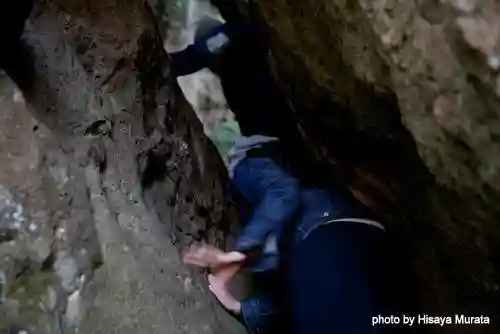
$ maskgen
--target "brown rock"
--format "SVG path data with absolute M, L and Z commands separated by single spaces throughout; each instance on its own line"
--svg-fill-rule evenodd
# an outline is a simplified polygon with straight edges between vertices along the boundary
M 498 184 L 500 153 L 500 108 L 496 70 L 500 67 L 498 59 L 498 8 L 494 1 L 334 1 L 315 0 L 311 1 L 273 0 L 256 3 L 252 15 L 263 19 L 270 34 L 275 67 L 279 80 L 289 94 L 304 130 L 304 135 L 312 150 L 360 197 L 368 198 L 372 208 L 382 215 L 391 233 L 407 247 L 419 287 L 418 294 L 426 312 L 449 313 L 458 311 L 492 315 L 499 312 L 493 287 L 499 283 L 495 257 L 500 230 L 496 225 L 500 192 Z M 496 325 L 476 330 L 488 333 L 498 331 Z M 454 333 L 468 330 L 459 328 L 441 328 Z

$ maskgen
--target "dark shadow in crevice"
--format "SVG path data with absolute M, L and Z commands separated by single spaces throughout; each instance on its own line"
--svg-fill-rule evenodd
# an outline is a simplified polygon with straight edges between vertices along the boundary
M 0 228 L 0 244 L 9 242 L 14 241 L 16 237 L 18 232 L 16 230 L 12 229 L 6 229 Z
M 143 188 L 146 189 L 150 188 L 153 184 L 155 182 L 164 180 L 167 174 L 168 170 L 167 165 L 168 157 L 163 155 L 159 155 L 152 151 L 146 153 L 146 155 L 140 158 L 144 161 L 140 163 L 145 165 L 144 169 L 141 175 L 141 183 Z

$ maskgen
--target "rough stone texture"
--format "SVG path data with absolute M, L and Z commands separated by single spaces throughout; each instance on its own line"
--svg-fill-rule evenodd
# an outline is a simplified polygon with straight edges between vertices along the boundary
M 214 303 L 199 273 L 179 263 L 179 251 L 190 242 L 203 240 L 222 245 L 236 217 L 223 185 L 227 182 L 222 162 L 205 136 L 197 118 L 170 77 L 167 57 L 150 13 L 143 1 L 42 1 L 37 4 L 25 28 L 23 38 L 31 55 L 31 62 L 16 64 L 32 74 L 28 85 L 23 84 L 24 102 L 19 91 L 10 99 L 11 84 L 2 82 L 5 95 L 0 106 L 0 255 L 0 333 L 191 333 L 236 333 L 242 331 Z
M 196 239 L 220 242 L 234 216 L 227 201 L 220 161 L 203 135 L 198 121 L 168 76 L 168 64 L 157 33 L 141 0 L 41 1 L 29 21 L 24 37 L 33 53 L 35 80 L 24 92 L 36 120 L 19 107 L 20 93 L 15 94 L 12 105 L 2 105 L 0 125 L 0 305 L 0 332 L 73 333 L 235 333 L 216 317 L 199 275 L 179 264 L 178 248 Z M 494 316 L 499 313 L 498 247 L 499 243 L 499 128 L 499 6 L 492 0 L 399 0 L 309 0 L 259 0 L 253 13 L 270 32 L 275 72 L 289 96 L 309 147 L 361 198 L 381 215 L 390 232 L 401 242 L 395 253 L 407 253 L 417 281 L 417 293 L 425 313 L 432 315 L 459 313 Z M 425 327 L 425 332 L 482 333 L 499 332 L 497 320 L 490 327 Z
M 392 233 L 407 247 L 413 269 L 418 278 L 419 294 L 424 310 L 430 314 L 442 314 L 461 311 L 476 314 L 498 315 L 499 276 L 497 267 L 499 232 L 498 222 L 500 185 L 500 112 L 499 103 L 500 7 L 496 1 L 366 0 L 313 0 L 309 1 L 271 0 L 254 2 L 253 13 L 270 33 L 276 72 L 291 99 L 305 136 L 320 159 L 329 163 L 353 190 L 383 216 Z M 495 326 L 475 328 L 475 332 L 494 332 L 499 329 Z M 452 332 L 469 329 L 448 327 Z

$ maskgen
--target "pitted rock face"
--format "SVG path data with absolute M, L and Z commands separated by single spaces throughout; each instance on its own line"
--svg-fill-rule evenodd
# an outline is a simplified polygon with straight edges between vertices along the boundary
M 203 134 L 202 128 L 169 74 L 169 62 L 152 16 L 141 0 L 123 3 L 112 0 L 37 2 L 34 15 L 28 19 L 23 37 L 26 48 L 15 49 L 19 56 L 11 65 L 30 82 L 21 81 L 24 99 L 9 86 L 1 86 L 4 99 L 0 99 L 0 184 L 4 186 L 1 224 L 8 227 L 0 237 L 1 271 L 5 273 L 5 303 L 0 305 L 0 332 L 57 333 L 175 333 L 234 333 L 235 325 L 220 309 L 215 309 L 200 273 L 191 271 L 180 262 L 178 248 L 201 237 L 214 244 L 223 244 L 229 229 L 237 220 L 223 183 L 227 181 L 222 162 Z
M 216 318 L 203 279 L 180 264 L 177 246 L 204 239 L 221 244 L 229 225 L 236 220 L 223 185 L 227 180 L 221 162 L 202 134 L 202 128 L 169 76 L 168 61 L 149 14 L 144 11 L 142 1 L 119 2 L 112 0 L 40 2 L 24 33 L 33 56 L 33 64 L 21 64 L 20 69 L 33 70 L 33 85 L 23 93 L 37 121 L 17 107 L 23 102 L 17 95 L 12 108 L 4 108 L 5 100 L 0 100 L 0 184 L 5 185 L 0 232 L 0 271 L 4 273 L 3 302 L 0 306 L 0 331 L 22 330 L 45 334 L 78 329 L 80 333 L 106 333 L 119 329 L 120 333 L 235 333 Z M 499 112 L 500 81 L 499 72 L 498 5 L 492 0 L 402 1 L 274 0 L 254 2 L 255 16 L 270 34 L 273 71 L 288 97 L 307 144 L 315 156 L 380 215 L 400 246 L 394 253 L 407 254 L 418 286 L 416 293 L 426 309 L 445 314 L 451 311 L 498 314 L 499 285 L 496 252 L 500 240 L 498 201 L 500 197 Z M 496 324 L 479 330 L 497 332 Z
M 4 236 L 4 238 L 8 238 L 8 235 L 11 235 L 10 239 L 14 239 L 11 234 L 27 234 L 30 229 L 30 224 L 27 219 L 24 215 L 23 208 L 20 204 L 14 202 L 10 193 L 4 186 L 0 185 L 0 230 Z
M 493 0 L 399 1 L 370 1 L 316 0 L 304 2 L 289 0 L 254 2 L 253 14 L 270 34 L 274 65 L 278 79 L 289 95 L 310 148 L 345 184 L 366 199 L 372 208 L 384 217 L 388 229 L 408 252 L 419 287 L 418 296 L 426 309 L 448 311 L 452 309 L 472 310 L 490 314 L 498 313 L 498 305 L 493 300 L 498 297 L 498 271 L 495 261 L 500 234 L 497 222 L 500 193 L 500 130 L 499 48 L 500 6 Z M 494 332 L 493 328 L 484 328 L 485 333 Z

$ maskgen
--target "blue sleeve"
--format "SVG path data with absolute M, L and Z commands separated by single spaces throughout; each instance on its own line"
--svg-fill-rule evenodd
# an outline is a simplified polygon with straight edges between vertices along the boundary
M 192 74 L 208 66 L 207 58 L 198 53 L 198 52 L 192 44 L 182 51 L 171 53 L 170 52 L 169 57 L 171 62 L 171 66 L 172 72 L 175 77 L 187 75 Z
M 204 37 L 199 40 L 195 41 L 195 43 L 190 45 L 182 51 L 171 53 L 169 55 L 171 62 L 172 71 L 175 77 L 192 74 L 204 68 L 208 67 L 213 60 L 214 54 L 209 49 L 207 43 L 210 38 L 221 33 L 228 37 L 228 43 L 234 34 L 233 29 L 237 29 L 227 24 L 222 24 L 219 26 L 215 27 L 206 33 Z
M 259 294 L 245 299 L 241 304 L 241 309 L 243 320 L 249 333 L 252 334 L 258 334 L 275 332 L 273 330 L 277 323 L 278 312 L 274 301 L 268 296 L 264 294 Z
M 272 159 L 263 157 L 246 157 L 236 167 L 233 180 L 233 184 L 250 203 L 253 208 L 253 213 L 251 218 L 236 241 L 236 251 L 245 252 L 253 249 L 256 247 L 263 247 L 266 240 L 269 235 L 275 233 L 277 238 L 285 225 L 297 211 L 299 203 L 299 189 L 297 180 L 288 174 L 277 164 Z

